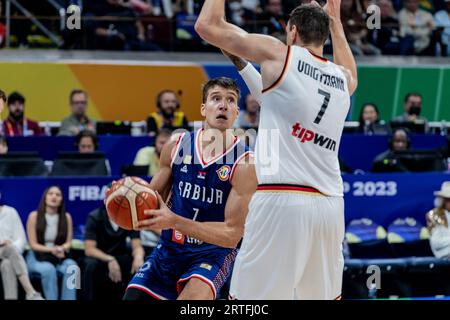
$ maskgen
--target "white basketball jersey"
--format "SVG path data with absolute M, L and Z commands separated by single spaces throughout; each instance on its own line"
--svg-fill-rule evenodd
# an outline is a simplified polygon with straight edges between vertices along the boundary
M 292 184 L 312 187 L 329 196 L 343 196 L 343 187 L 338 158 L 339 145 L 345 121 L 350 105 L 350 96 L 348 90 L 347 81 L 341 69 L 335 64 L 323 58 L 314 55 L 304 48 L 297 46 L 290 46 L 282 73 L 278 80 L 270 87 L 264 90 L 262 96 L 262 103 L 256 148 L 256 170 L 259 184 Z

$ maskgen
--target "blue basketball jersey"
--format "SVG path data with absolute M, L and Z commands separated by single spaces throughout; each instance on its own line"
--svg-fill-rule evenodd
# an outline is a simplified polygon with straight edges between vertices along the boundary
M 203 129 L 183 134 L 179 139 L 172 158 L 172 188 L 168 204 L 173 212 L 186 218 L 201 222 L 207 221 L 218 222 L 223 222 L 226 202 L 232 187 L 231 182 L 237 162 L 250 152 L 248 147 L 237 138 L 229 149 L 207 163 L 203 160 L 199 136 Z M 162 243 L 180 245 L 191 251 L 200 251 L 213 248 L 218 248 L 218 246 L 202 242 L 202 241 L 182 234 L 176 230 L 163 230 L 161 237 Z

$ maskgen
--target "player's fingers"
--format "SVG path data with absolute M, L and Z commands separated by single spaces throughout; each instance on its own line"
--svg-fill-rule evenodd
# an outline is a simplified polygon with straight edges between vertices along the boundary
M 159 207 L 161 208 L 167 205 L 165 203 L 158 191 L 156 191 L 157 199 L 158 197 Z
M 156 215 L 157 214 L 159 210 L 155 209 L 146 209 L 148 210 L 144 210 L 144 214 L 149 216 L 153 215 Z
M 144 220 L 140 220 L 137 225 L 139 227 L 137 228 L 147 227 L 151 224 L 151 220 L 153 219 L 146 219 Z
M 310 2 L 312 3 L 311 4 L 316 6 L 321 7 L 319 3 L 314 0 Z

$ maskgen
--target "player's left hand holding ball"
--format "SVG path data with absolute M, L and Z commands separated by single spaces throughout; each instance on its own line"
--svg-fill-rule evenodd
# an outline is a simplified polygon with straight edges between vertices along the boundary
M 145 215 L 149 216 L 149 219 L 139 221 L 138 226 L 138 230 L 149 230 L 168 229 L 173 228 L 175 222 L 176 214 L 171 211 L 166 204 L 160 195 L 157 191 L 155 191 L 157 196 L 159 205 L 159 209 L 147 210 L 143 211 Z

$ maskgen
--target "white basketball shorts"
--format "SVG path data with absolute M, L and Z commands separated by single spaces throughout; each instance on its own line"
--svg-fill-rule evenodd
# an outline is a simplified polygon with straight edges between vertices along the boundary
M 242 245 L 235 262 L 231 280 L 230 297 L 239 300 L 259 300 L 336 299 L 340 299 L 344 263 L 342 251 L 342 244 L 344 237 L 344 201 L 342 197 L 329 197 L 321 194 L 313 188 L 281 185 L 264 185 L 258 187 L 258 191 L 252 197 L 249 208 Z

